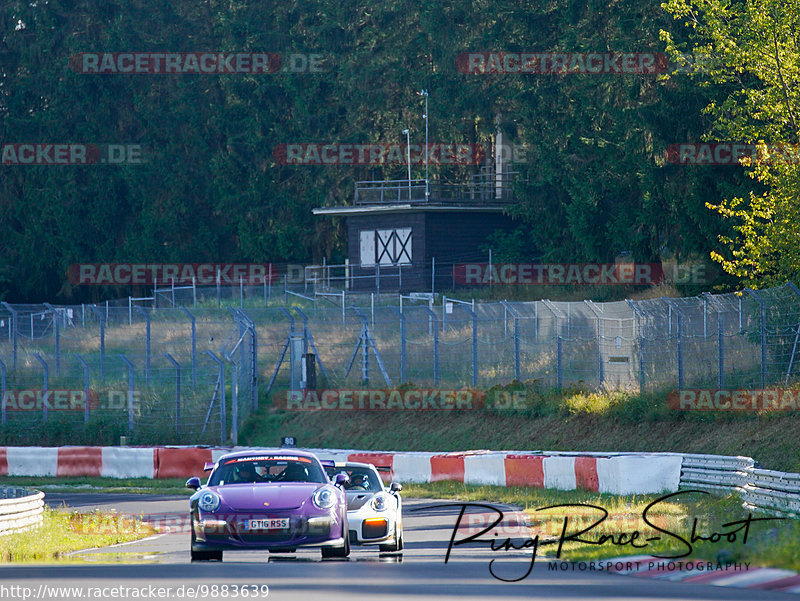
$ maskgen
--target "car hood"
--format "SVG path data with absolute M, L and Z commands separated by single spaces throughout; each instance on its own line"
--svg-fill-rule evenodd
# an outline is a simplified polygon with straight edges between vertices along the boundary
M 376 494 L 372 492 L 354 492 L 347 491 L 347 507 L 348 511 L 355 511 L 359 509 L 371 499 Z
M 282 483 L 280 484 L 235 484 L 216 487 L 216 491 L 221 498 L 223 504 L 236 511 L 262 511 L 272 509 L 294 509 L 299 507 L 309 500 L 314 491 L 324 485 L 320 483 Z

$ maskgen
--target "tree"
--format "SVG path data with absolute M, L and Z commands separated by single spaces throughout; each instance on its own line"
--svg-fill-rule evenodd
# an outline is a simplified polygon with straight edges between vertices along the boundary
M 800 132 L 800 2 L 792 0 L 671 0 L 662 6 L 690 29 L 688 50 L 667 31 L 660 32 L 670 54 L 683 63 L 700 85 L 723 88 L 727 94 L 721 101 L 709 103 L 705 111 L 713 119 L 706 139 L 753 144 L 752 154 L 741 161 L 756 184 L 748 197 L 736 196 L 706 205 L 732 222 L 736 235 L 719 237 L 729 253 L 712 252 L 712 256 L 725 270 L 752 286 L 768 286 L 796 279 L 800 274 L 800 158 L 797 145 Z

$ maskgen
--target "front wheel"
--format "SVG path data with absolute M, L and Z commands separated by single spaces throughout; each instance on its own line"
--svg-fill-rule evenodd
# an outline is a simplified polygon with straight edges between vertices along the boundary
M 196 551 L 193 549 L 191 549 L 191 561 L 223 561 L 223 550 L 213 551 Z
M 394 540 L 391 544 L 379 545 L 379 550 L 383 553 L 398 552 L 403 550 L 404 546 L 402 527 L 396 527 L 395 532 Z
M 343 545 L 338 547 L 323 547 L 321 550 L 322 554 L 322 558 L 347 558 L 350 553 L 350 546 L 349 537 L 345 535 Z
M 223 550 L 213 551 L 203 551 L 195 550 L 196 537 L 194 531 L 194 523 L 190 526 L 192 527 L 190 547 L 190 551 L 191 561 L 222 561 L 223 557 Z
M 350 553 L 349 526 L 346 517 L 342 529 L 342 533 L 344 541 L 343 545 L 336 547 L 322 547 L 321 551 L 322 555 L 322 558 L 347 558 Z

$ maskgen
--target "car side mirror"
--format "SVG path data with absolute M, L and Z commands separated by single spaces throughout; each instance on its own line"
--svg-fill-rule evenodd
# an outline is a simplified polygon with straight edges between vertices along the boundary
M 392 482 L 390 486 L 390 490 L 393 492 L 398 492 L 402 490 L 402 486 L 401 484 L 396 482 Z
M 197 490 L 201 487 L 201 483 L 199 478 L 197 477 L 190 477 L 186 482 L 185 486 L 190 489 Z
M 343 487 L 349 485 L 350 479 L 348 475 L 344 473 L 340 473 L 335 476 L 334 483 L 337 486 Z

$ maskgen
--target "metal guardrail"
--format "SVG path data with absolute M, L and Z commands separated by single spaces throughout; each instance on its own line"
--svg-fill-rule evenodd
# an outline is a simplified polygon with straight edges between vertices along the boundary
M 38 527 L 43 520 L 44 500 L 45 494 L 40 491 L 17 487 L 0 487 L 0 536 L 31 529 Z
M 759 469 L 752 458 L 735 456 L 721 456 L 685 454 L 683 458 L 680 484 L 682 488 L 693 488 L 726 494 L 735 493 L 740 495 L 746 507 L 800 517 L 800 474 Z

